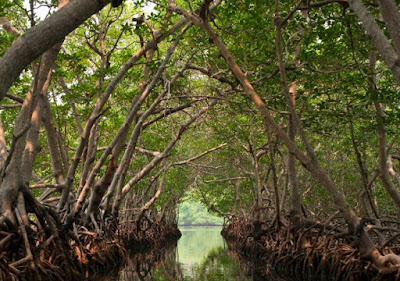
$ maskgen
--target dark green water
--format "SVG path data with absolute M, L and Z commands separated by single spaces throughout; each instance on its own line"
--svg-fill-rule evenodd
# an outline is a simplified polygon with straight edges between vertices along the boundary
M 106 281 L 146 281 L 150 280 L 159 281 L 184 281 L 188 280 L 203 281 L 242 281 L 277 280 L 279 279 L 268 277 L 269 278 L 261 277 L 257 272 L 254 265 L 239 259 L 233 252 L 229 250 L 222 236 L 220 235 L 221 227 L 181 227 L 182 236 L 176 245 L 171 245 L 161 249 L 156 249 L 150 252 L 134 255 L 129 258 L 125 267 L 121 268 L 117 275 L 107 277 Z
M 229 251 L 223 237 L 220 235 L 221 227 L 188 227 L 186 228 L 181 228 L 182 236 L 178 243 L 177 252 L 177 261 L 182 271 L 183 280 L 252 280 L 245 276 L 244 272 L 240 268 L 238 260 L 234 257 L 233 253 Z

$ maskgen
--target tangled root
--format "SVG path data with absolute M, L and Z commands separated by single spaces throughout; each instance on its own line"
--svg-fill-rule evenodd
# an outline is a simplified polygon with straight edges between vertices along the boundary
M 399 267 L 391 264 L 379 268 L 370 261 L 363 259 L 357 249 L 355 238 L 341 231 L 332 224 L 329 228 L 320 222 L 310 226 L 295 230 L 289 226 L 285 226 L 278 229 L 270 222 L 249 221 L 243 218 L 233 218 L 223 227 L 222 234 L 227 240 L 229 246 L 243 257 L 253 259 L 262 259 L 264 264 L 265 272 L 273 271 L 282 277 L 290 277 L 298 280 L 302 280 L 312 277 L 324 280 L 332 280 L 333 275 L 335 280 L 395 280 L 399 273 Z M 393 247 L 388 251 L 388 240 L 393 245 L 394 241 L 387 238 L 384 252 L 393 252 L 397 257 L 399 247 Z M 380 245 L 376 239 L 375 244 Z M 390 257 L 390 253 L 385 256 Z

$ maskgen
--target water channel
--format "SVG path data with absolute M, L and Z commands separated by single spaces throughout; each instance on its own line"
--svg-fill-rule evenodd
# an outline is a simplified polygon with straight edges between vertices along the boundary
M 180 227 L 182 235 L 177 244 L 165 247 L 165 249 L 156 249 L 152 251 L 136 254 L 129 258 L 125 266 L 112 276 L 108 276 L 105 281 L 148 281 L 152 280 L 157 281 L 218 281 L 222 280 L 227 281 L 247 281 L 270 280 L 283 280 L 276 277 L 266 276 L 261 276 L 252 263 L 241 260 L 235 253 L 228 249 L 228 245 L 220 234 L 221 227 Z

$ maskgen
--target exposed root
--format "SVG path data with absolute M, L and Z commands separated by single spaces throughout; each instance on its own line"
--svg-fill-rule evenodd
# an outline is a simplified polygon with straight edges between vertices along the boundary
M 163 245 L 166 241 L 173 240 L 177 240 L 182 235 L 178 229 L 176 224 L 167 224 L 166 222 L 158 220 L 157 216 L 156 218 L 151 218 L 147 216 L 142 216 L 138 221 L 134 219 L 120 224 L 119 229 L 119 235 L 123 240 L 125 245 L 127 245 L 129 249 L 140 249 Z
M 115 234 L 106 236 L 92 235 L 83 232 L 77 237 L 72 233 L 66 233 L 62 231 L 62 225 L 58 215 L 53 209 L 45 207 L 32 198 L 24 198 L 23 194 L 19 192 L 18 204 L 13 210 L 13 215 L 16 219 L 18 225 L 4 223 L 0 225 L 0 280 L 81 280 L 83 276 L 97 272 L 109 270 L 112 265 L 119 267 L 125 256 L 124 248 L 119 244 Z M 29 201 L 29 210 L 25 208 L 25 201 Z
M 151 216 L 144 212 L 139 216 L 126 213 L 124 223 L 118 223 L 118 218 L 111 216 L 106 216 L 99 219 L 92 215 L 88 221 L 78 216 L 70 229 L 65 228 L 61 218 L 65 216 L 65 212 L 58 213 L 50 206 L 40 204 L 30 193 L 21 191 L 18 195 L 17 204 L 7 214 L 2 216 L 0 222 L 0 280 L 24 280 L 39 281 L 44 280 L 53 281 L 62 281 L 89 279 L 93 276 L 106 273 L 122 265 L 127 257 L 127 248 L 135 249 L 161 245 L 172 237 L 176 239 L 180 237 L 180 233 L 176 225 L 172 225 L 158 219 L 157 215 Z M 9 218 L 12 217 L 15 222 Z
M 243 256 L 252 259 L 263 259 L 265 266 L 265 270 L 272 270 L 284 277 L 290 276 L 303 280 L 312 276 L 324 280 L 332 280 L 332 276 L 337 280 L 397 280 L 396 276 L 400 275 L 399 266 L 399 242 L 398 237 L 391 239 L 391 235 L 395 228 L 387 227 L 387 223 L 381 222 L 385 227 L 381 229 L 383 235 L 371 235 L 377 247 L 381 249 L 381 253 L 374 253 L 379 260 L 375 261 L 361 255 L 357 247 L 358 237 L 349 234 L 334 224 L 329 227 L 327 223 L 317 222 L 313 224 L 305 224 L 303 228 L 296 230 L 289 227 L 282 227 L 277 231 L 270 222 L 255 222 L 240 218 L 232 218 L 223 228 L 222 235 L 228 240 L 231 247 Z M 386 242 L 378 239 L 383 236 L 387 238 Z

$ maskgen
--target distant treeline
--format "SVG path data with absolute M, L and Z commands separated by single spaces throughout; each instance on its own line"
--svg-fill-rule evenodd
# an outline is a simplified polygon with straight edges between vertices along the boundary
M 214 226 L 223 224 L 223 219 L 214 215 L 210 214 L 207 210 L 201 203 L 194 201 L 189 200 L 180 204 L 179 209 L 179 225 L 184 226 Z

